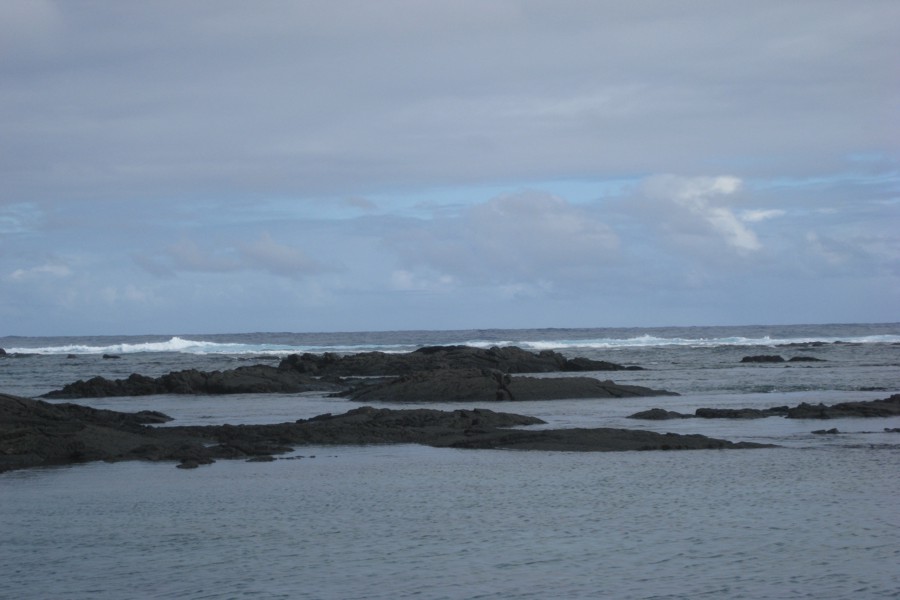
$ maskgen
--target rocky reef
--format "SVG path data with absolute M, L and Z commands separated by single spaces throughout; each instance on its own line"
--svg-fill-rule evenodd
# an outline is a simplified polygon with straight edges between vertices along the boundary
M 632 414 L 627 418 L 650 420 L 659 420 L 693 418 L 753 419 L 779 416 L 795 419 L 827 419 L 853 417 L 870 418 L 887 417 L 900 415 L 900 394 L 895 394 L 887 398 L 870 401 L 860 401 L 840 403 L 832 405 L 802 403 L 794 407 L 781 406 L 764 409 L 745 408 L 733 409 L 709 408 L 698 408 L 694 414 L 685 414 L 656 408 Z
M 738 443 L 697 435 L 664 434 L 624 429 L 577 429 L 533 430 L 509 428 L 541 424 L 538 418 L 482 409 L 447 411 L 424 409 L 397 410 L 362 407 L 340 415 L 325 415 L 293 422 L 265 425 L 176 426 L 152 427 L 170 419 L 157 412 L 125 413 L 96 409 L 69 403 L 60 404 L 0 394 L 0 472 L 31 467 L 72 464 L 94 461 L 146 460 L 176 462 L 178 467 L 189 468 L 223 459 L 268 460 L 303 445 L 350 445 L 412 443 L 440 447 L 494 449 L 595 451 L 758 448 L 764 446 L 751 443 Z
M 311 391 L 335 392 L 347 387 L 336 382 L 302 375 L 294 371 L 266 365 L 252 365 L 221 371 L 206 372 L 193 369 L 176 371 L 154 378 L 135 373 L 126 378 L 113 380 L 101 377 L 79 380 L 43 395 L 43 397 L 53 399 L 68 399 L 100 397 L 140 396 L 162 394 L 226 394 L 249 393 L 299 393 Z
M 755 355 L 751 356 L 746 356 L 741 359 L 740 363 L 773 363 L 796 362 L 825 362 L 821 359 L 810 356 L 795 356 L 786 360 L 782 355 Z
M 461 345 L 424 347 L 408 353 L 369 352 L 341 355 L 332 353 L 291 355 L 282 360 L 278 368 L 287 368 L 307 375 L 348 377 L 357 376 L 397 376 L 415 372 L 445 369 L 483 369 L 496 370 L 506 373 L 533 373 L 639 370 L 641 367 L 620 365 L 613 363 L 582 358 L 568 359 L 559 353 L 547 350 L 535 353 L 514 346 L 504 347 L 479 348 Z
M 341 395 L 358 402 L 467 402 L 516 400 L 520 401 L 586 398 L 620 398 L 646 396 L 678 395 L 672 392 L 633 385 L 621 385 L 608 380 L 574 376 L 542 378 L 510 375 L 497 370 L 479 369 L 444 369 L 429 371 L 421 371 L 396 378 L 373 382 L 362 382 Z
M 99 377 L 76 381 L 42 396 L 53 399 L 171 394 L 299 393 L 306 392 L 339 393 L 360 401 L 430 402 L 481 401 L 513 398 L 522 400 L 596 397 L 619 397 L 672 394 L 666 391 L 617 384 L 588 377 L 544 378 L 510 376 L 522 373 L 618 371 L 641 369 L 583 358 L 566 358 L 559 353 L 548 351 L 533 353 L 514 347 L 496 347 L 485 349 L 462 346 L 436 346 L 398 354 L 371 352 L 341 356 L 333 353 L 292 355 L 286 357 L 277 366 L 255 365 L 220 371 L 204 372 L 193 369 L 172 372 L 155 378 L 135 373 L 126 378 L 113 380 Z M 383 378 L 378 380 L 359 380 L 372 377 Z

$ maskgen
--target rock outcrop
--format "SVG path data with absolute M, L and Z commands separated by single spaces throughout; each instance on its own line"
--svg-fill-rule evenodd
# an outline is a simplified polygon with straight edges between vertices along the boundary
M 693 418 L 751 419 L 778 416 L 795 419 L 824 419 L 854 417 L 867 418 L 887 417 L 900 415 L 900 394 L 895 394 L 886 399 L 840 403 L 829 406 L 822 404 L 814 405 L 802 403 L 794 407 L 781 406 L 765 409 L 743 408 L 736 409 L 698 408 L 693 415 L 656 408 L 632 414 L 627 418 L 650 420 Z
M 77 381 L 46 394 L 42 397 L 53 399 L 69 399 L 93 397 L 138 396 L 160 394 L 225 394 L 248 393 L 297 393 L 313 391 L 335 392 L 346 387 L 335 382 L 307 376 L 292 370 L 263 365 L 253 365 L 222 371 L 205 372 L 192 369 L 172 372 L 157 378 L 134 374 L 124 379 L 112 380 L 100 377 Z
M 464 346 L 432 346 L 405 353 L 368 352 L 344 355 L 331 353 L 290 355 L 282 360 L 279 367 L 294 370 L 308 375 L 345 377 L 358 376 L 398 376 L 420 371 L 429 371 L 443 369 L 490 369 L 508 373 L 535 373 L 640 370 L 640 367 L 632 366 L 628 367 L 608 362 L 581 358 L 568 359 L 559 353 L 547 350 L 535 353 L 514 346 L 506 347 L 493 347 L 486 349 Z
M 654 408 L 647 410 L 638 412 L 628 416 L 627 418 L 643 420 L 669 420 L 678 419 L 693 418 L 693 415 L 689 415 L 677 412 L 678 411 L 669 411 L 659 408 Z
M 772 363 L 795 362 L 824 362 L 823 359 L 809 356 L 798 356 L 792 357 L 786 361 L 786 359 L 780 355 L 757 355 L 753 356 L 746 356 L 741 359 L 740 363 Z
M 626 367 L 612 363 L 581 358 L 568 359 L 557 353 L 549 351 L 534 353 L 515 347 L 481 349 L 464 346 L 439 346 L 423 348 L 410 353 L 394 354 L 371 352 L 341 356 L 334 353 L 291 355 L 283 359 L 277 367 L 266 365 L 245 366 L 222 371 L 204 372 L 193 369 L 173 372 L 154 378 L 135 373 L 124 379 L 112 380 L 100 377 L 76 381 L 42 396 L 53 399 L 170 394 L 296 393 L 317 391 L 334 393 L 349 389 L 351 383 L 342 379 L 350 377 L 383 377 L 410 376 L 423 373 L 443 373 L 435 378 L 435 383 L 444 382 L 440 389 L 444 393 L 453 387 L 472 388 L 471 382 L 455 374 L 464 371 L 502 373 L 531 373 L 635 370 L 641 367 Z M 550 398 L 585 397 L 587 385 L 592 385 L 602 397 L 630 395 L 646 395 L 636 386 L 617 386 L 611 382 L 582 384 L 580 393 L 569 395 L 566 389 L 576 390 L 576 382 L 550 384 L 540 383 L 521 385 L 522 399 L 543 399 L 538 391 L 546 390 Z M 431 401 L 452 401 L 465 399 L 452 394 L 441 399 L 436 390 Z M 493 392 L 471 397 L 480 400 L 495 399 Z M 397 398 L 400 402 L 416 400 Z M 460 381 L 449 383 L 454 378 Z
M 852 417 L 874 418 L 895 416 L 900 415 L 900 394 L 895 394 L 885 399 L 870 401 L 847 402 L 828 406 L 822 404 L 814 405 L 803 403 L 787 411 L 787 418 L 800 419 L 826 419 Z
M 496 370 L 464 369 L 445 369 L 443 370 L 421 371 L 392 379 L 360 384 L 341 395 L 360 402 L 393 402 L 406 403 L 429 402 L 479 402 L 516 400 L 520 401 L 589 398 L 620 398 L 644 396 L 677 395 L 671 392 L 632 385 L 621 385 L 608 380 L 602 381 L 594 378 L 573 376 L 540 378 L 506 374 Z
M 782 356 L 778 355 L 755 355 L 753 356 L 746 356 L 741 359 L 740 363 L 781 363 L 786 361 Z
M 192 468 L 221 459 L 265 460 L 304 445 L 347 445 L 408 443 L 457 448 L 588 451 L 702 449 L 713 448 L 756 448 L 765 446 L 749 443 L 738 443 L 695 435 L 662 434 L 624 429 L 588 429 L 526 430 L 509 428 L 543 423 L 538 418 L 481 409 L 448 411 L 426 409 L 396 410 L 362 407 L 340 415 L 324 415 L 296 422 L 267 425 L 237 425 L 174 427 L 152 427 L 147 424 L 167 420 L 165 415 L 153 412 L 129 414 L 97 409 L 71 404 L 57 404 L 0 394 L 0 472 L 16 469 L 97 461 L 149 460 L 177 462 L 180 468 Z

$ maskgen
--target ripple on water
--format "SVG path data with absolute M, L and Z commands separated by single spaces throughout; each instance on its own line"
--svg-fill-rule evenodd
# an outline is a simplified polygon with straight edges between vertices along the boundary
M 860 449 L 706 451 L 662 453 L 561 453 L 441 450 L 408 446 L 305 449 L 306 459 L 265 463 L 224 462 L 187 472 L 164 465 L 128 463 L 33 471 L 0 475 L 0 517 L 5 525 L 0 563 L 13 566 L 0 583 L 1 597 L 122 598 L 140 589 L 142 597 L 217 598 L 250 596 L 308 598 L 482 597 L 487 598 L 606 597 L 629 598 L 744 597 L 844 598 L 861 589 L 871 597 L 900 590 L 896 567 L 900 545 L 900 520 L 893 508 L 900 486 L 895 475 L 900 462 L 897 452 Z

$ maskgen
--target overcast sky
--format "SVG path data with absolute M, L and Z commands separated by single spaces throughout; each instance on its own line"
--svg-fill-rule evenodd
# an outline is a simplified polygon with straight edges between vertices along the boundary
M 42 335 L 815 323 L 900 321 L 900 4 L 896 0 L 622 1 L 511 0 L 185 1 L 0 0 L 0 335 Z

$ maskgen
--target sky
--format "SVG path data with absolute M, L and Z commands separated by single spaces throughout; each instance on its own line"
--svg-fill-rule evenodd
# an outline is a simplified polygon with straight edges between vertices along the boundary
M 0 0 L 0 336 L 715 325 L 900 321 L 900 4 L 894 0 L 683 0 L 440 0 L 234 1 Z

